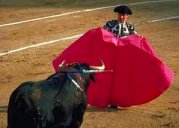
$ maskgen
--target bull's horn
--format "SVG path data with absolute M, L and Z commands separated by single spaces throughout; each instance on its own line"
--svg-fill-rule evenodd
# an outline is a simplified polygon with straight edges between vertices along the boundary
M 97 70 L 104 70 L 105 69 L 105 65 L 103 61 L 100 59 L 102 65 L 100 66 L 90 66 L 90 68 Z
M 62 67 L 66 60 L 64 60 L 59 64 L 59 68 Z

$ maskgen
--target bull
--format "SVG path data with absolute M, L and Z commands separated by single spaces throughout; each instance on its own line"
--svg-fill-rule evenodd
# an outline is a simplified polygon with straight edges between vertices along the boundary
M 83 116 L 85 111 L 87 107 L 87 98 L 86 93 L 89 86 L 91 80 L 95 82 L 94 76 L 95 72 L 99 70 L 104 70 L 105 67 L 103 61 L 101 66 L 91 66 L 87 64 L 83 63 L 75 63 L 67 65 L 61 64 L 59 69 L 60 70 L 48 77 L 47 79 L 39 81 L 31 81 L 25 82 L 18 86 L 12 93 L 9 100 L 8 109 L 8 128 L 79 128 L 83 121 Z

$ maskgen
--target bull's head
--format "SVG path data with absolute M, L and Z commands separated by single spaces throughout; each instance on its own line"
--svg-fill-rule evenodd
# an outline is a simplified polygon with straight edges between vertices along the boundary
M 93 66 L 83 63 L 76 63 L 68 64 L 64 64 L 65 62 L 65 60 L 60 63 L 62 64 L 59 64 L 59 68 L 60 70 L 65 72 L 69 72 L 69 70 L 65 70 L 64 66 L 65 67 L 67 67 L 72 66 L 72 68 L 74 64 L 77 70 L 78 68 L 78 72 L 77 72 L 73 71 L 70 72 L 73 73 L 79 73 L 79 72 L 83 73 L 92 73 L 103 72 L 107 71 L 105 69 L 105 65 L 103 61 L 100 59 L 101 63 L 101 65 L 99 66 Z M 89 68 L 85 68 L 81 65 L 87 65 L 85 66 Z
M 62 73 L 67 73 L 68 75 L 68 77 L 76 75 L 76 77 L 79 73 L 81 75 L 85 82 L 85 85 L 88 85 L 90 81 L 91 80 L 95 81 L 94 76 L 94 74 L 100 72 L 104 72 L 105 70 L 105 66 L 102 60 L 101 61 L 101 65 L 99 66 L 91 66 L 85 63 L 77 63 L 65 64 L 65 61 L 62 62 L 59 66 L 59 71 Z M 75 80 L 78 81 L 78 79 Z

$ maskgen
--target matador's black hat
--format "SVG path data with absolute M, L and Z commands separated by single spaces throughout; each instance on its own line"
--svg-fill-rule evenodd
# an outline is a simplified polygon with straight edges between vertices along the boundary
M 118 6 L 114 8 L 114 12 L 119 12 L 117 13 L 125 14 L 132 15 L 132 11 L 128 6 L 124 5 L 119 5 L 121 6 Z

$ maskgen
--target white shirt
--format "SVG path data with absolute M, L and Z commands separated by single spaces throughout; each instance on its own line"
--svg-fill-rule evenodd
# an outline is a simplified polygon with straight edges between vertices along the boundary
M 119 31 L 118 36 L 121 36 L 122 35 L 122 31 L 123 31 L 123 35 L 129 35 L 129 31 L 127 27 L 126 23 L 119 23 Z M 122 28 L 123 26 L 123 30 L 121 30 Z

